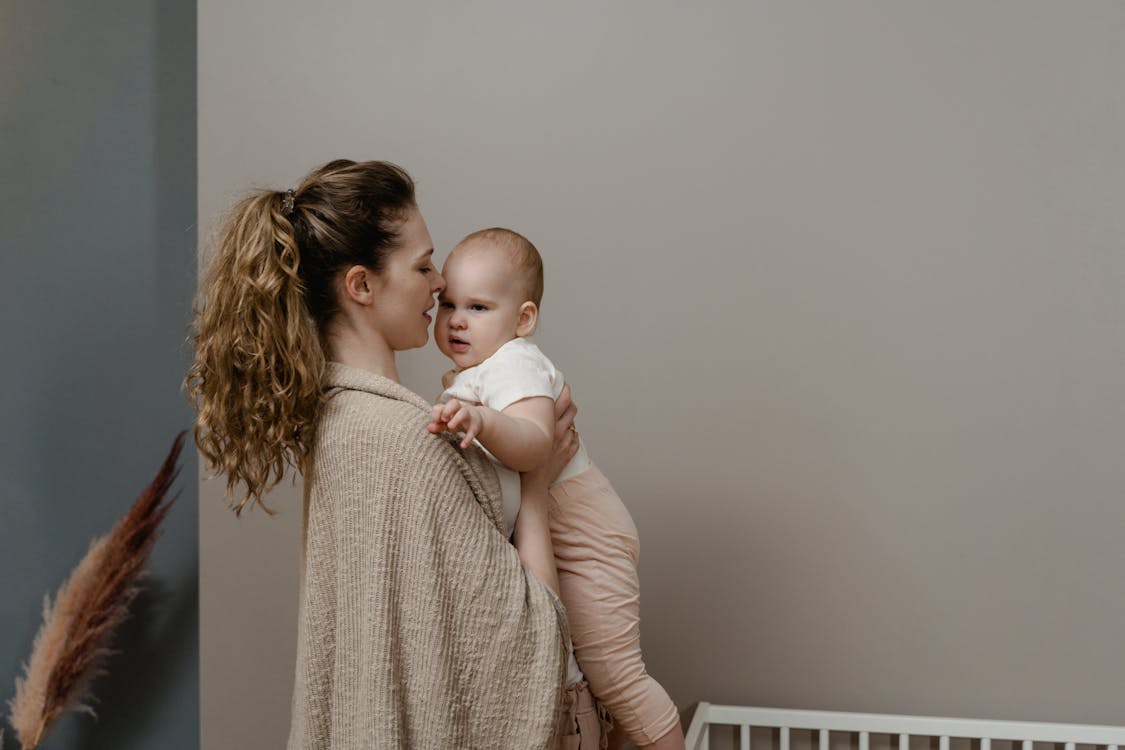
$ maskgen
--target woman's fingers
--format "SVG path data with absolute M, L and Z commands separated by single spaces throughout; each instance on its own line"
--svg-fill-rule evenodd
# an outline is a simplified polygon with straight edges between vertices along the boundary
M 573 402 L 570 389 L 569 384 L 565 384 L 555 404 L 556 425 L 555 434 L 555 440 L 558 441 L 564 436 L 564 433 L 571 429 L 577 412 L 577 406 Z
M 572 438 L 566 445 L 564 449 L 564 455 L 568 464 L 571 459 L 573 459 L 577 452 L 579 447 L 579 442 L 577 438 L 577 433 L 571 431 Z
M 566 433 L 572 430 L 577 409 L 573 403 L 568 405 L 567 409 L 560 414 L 556 422 L 555 437 L 556 441 L 562 439 Z
M 564 386 L 555 402 L 555 411 L 556 419 L 560 418 L 572 404 L 572 398 L 569 384 L 564 383 Z
M 571 459 L 578 450 L 579 442 L 579 437 L 577 431 L 572 422 L 574 414 L 570 411 L 565 421 L 561 421 L 557 424 L 555 439 L 557 452 L 564 457 L 567 463 Z

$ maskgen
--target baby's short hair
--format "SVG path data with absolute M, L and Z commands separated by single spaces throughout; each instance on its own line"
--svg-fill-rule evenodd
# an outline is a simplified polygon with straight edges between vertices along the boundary
M 541 256 L 535 246 L 524 236 L 510 229 L 498 227 L 492 227 L 474 232 L 466 236 L 459 244 L 463 245 L 473 242 L 487 242 L 509 251 L 513 263 L 523 279 L 526 298 L 539 308 L 544 290 L 543 267 Z

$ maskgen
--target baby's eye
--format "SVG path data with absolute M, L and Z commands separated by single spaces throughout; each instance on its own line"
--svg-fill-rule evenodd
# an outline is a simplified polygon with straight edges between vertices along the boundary
M 445 309 L 450 309 L 454 308 L 452 303 L 447 301 L 444 301 L 439 303 L 439 307 Z
M 487 309 L 485 305 L 479 304 L 474 304 L 470 306 L 470 310 L 477 311 L 483 311 Z

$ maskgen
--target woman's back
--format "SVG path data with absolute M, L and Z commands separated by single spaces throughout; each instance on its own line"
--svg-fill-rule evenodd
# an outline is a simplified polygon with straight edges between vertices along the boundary
M 366 747 L 548 748 L 554 731 L 565 666 L 565 618 L 556 597 L 522 568 L 517 552 L 502 535 L 498 484 L 480 452 L 460 453 L 452 444 L 425 431 L 430 405 L 401 385 L 365 370 L 330 364 L 326 382 L 332 394 L 321 415 L 306 492 L 297 671 L 289 748 Z

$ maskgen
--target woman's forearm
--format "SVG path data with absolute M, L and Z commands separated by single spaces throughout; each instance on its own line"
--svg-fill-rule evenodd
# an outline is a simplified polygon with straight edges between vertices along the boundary
M 578 449 L 578 437 L 572 426 L 576 409 L 571 399 L 569 386 L 564 386 L 558 400 L 553 403 L 554 417 L 554 433 L 549 460 L 532 470 L 521 474 L 521 507 L 515 523 L 515 545 L 522 562 L 543 584 L 559 595 L 558 579 L 549 527 L 549 511 L 552 501 L 548 489 L 551 482 L 555 481 L 565 465 L 572 459 Z M 517 403 L 508 409 L 521 406 Z
M 528 486 L 522 488 L 522 502 L 516 521 L 514 531 L 514 543 L 520 558 L 526 568 L 532 572 L 541 582 L 559 596 L 559 585 L 548 521 L 549 507 L 550 500 L 546 488 Z

